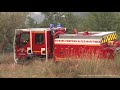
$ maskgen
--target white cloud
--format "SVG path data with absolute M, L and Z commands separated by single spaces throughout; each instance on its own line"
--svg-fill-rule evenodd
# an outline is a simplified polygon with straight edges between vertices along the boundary
M 37 15 L 41 15 L 41 12 L 33 12 L 33 14 Z
M 35 19 L 38 23 L 42 22 L 44 18 L 44 16 L 45 15 L 41 14 L 41 12 L 32 12 L 31 15 L 31 17 Z
M 35 19 L 38 23 L 42 22 L 44 20 L 44 16 L 45 15 L 41 14 L 41 12 L 32 12 L 31 15 L 31 17 Z M 71 12 L 75 15 L 85 16 L 88 15 L 89 12 Z M 63 15 L 63 17 L 64 17 L 64 16 Z

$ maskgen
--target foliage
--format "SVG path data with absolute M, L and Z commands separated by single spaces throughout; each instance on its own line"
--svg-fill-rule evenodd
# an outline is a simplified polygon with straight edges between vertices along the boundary
M 83 30 L 87 30 L 87 31 L 91 30 L 98 31 L 119 31 L 120 25 L 119 26 L 120 22 L 120 13 L 114 12 L 90 12 L 90 14 L 84 18 L 82 19 L 81 26 L 82 31 Z
M 45 16 L 45 18 L 41 25 L 41 27 L 48 27 L 49 25 L 49 24 L 53 23 L 56 27 L 58 23 L 61 23 L 63 27 L 66 27 L 67 29 L 67 33 L 71 33 L 74 28 L 78 29 L 79 27 L 80 17 L 76 16 L 75 16 L 70 12 L 42 12 Z
M 0 12 L 0 38 L 1 36 L 0 41 L 0 52 L 3 51 L 6 46 L 10 46 L 7 44 L 11 44 L 12 45 L 14 33 L 15 29 L 22 28 L 26 27 L 25 26 L 26 15 L 27 17 L 28 13 L 26 12 Z
M 26 22 L 26 27 L 31 28 L 35 28 L 37 25 L 37 23 L 32 17 L 28 16 Z
M 49 26 L 49 24 L 53 23 L 55 26 L 56 27 L 58 23 L 61 23 L 63 27 L 66 27 L 67 29 L 67 33 L 71 33 L 74 28 L 75 28 L 79 31 L 111 31 L 115 31 L 120 32 L 119 30 L 120 28 L 120 13 L 118 12 L 91 12 L 86 16 L 81 18 L 80 16 L 76 16 L 74 15 L 70 12 L 43 12 L 41 13 L 45 15 L 45 18 L 43 22 L 38 24 L 32 17 L 31 17 L 27 15 L 31 15 L 27 12 L 0 12 L 0 45 L 0 52 L 4 50 L 12 51 L 13 38 L 14 34 L 14 30 L 18 28 L 36 28 L 34 27 L 43 28 L 48 28 Z M 25 23 L 26 22 L 28 23 Z

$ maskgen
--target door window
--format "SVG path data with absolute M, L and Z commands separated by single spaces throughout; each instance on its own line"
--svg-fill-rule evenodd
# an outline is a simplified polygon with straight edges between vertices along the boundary
M 43 34 L 35 34 L 35 44 L 43 44 L 44 42 L 44 38 Z

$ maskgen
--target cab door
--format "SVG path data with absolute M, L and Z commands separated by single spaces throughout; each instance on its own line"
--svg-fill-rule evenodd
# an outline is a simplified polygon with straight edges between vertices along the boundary
M 27 53 L 27 48 L 30 47 L 30 32 L 21 32 L 23 33 L 18 33 L 20 34 L 16 35 L 16 52 L 15 52 L 18 58 L 26 57 Z
M 32 36 L 33 38 L 32 38 L 32 50 L 35 55 L 41 55 L 42 54 L 42 51 L 45 54 L 45 32 L 32 32 Z M 44 52 L 43 51 L 44 51 Z

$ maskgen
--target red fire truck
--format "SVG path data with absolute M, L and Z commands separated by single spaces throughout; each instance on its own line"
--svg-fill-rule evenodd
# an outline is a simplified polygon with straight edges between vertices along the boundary
M 117 39 L 116 31 L 112 31 L 90 32 L 77 32 L 77 30 L 75 29 L 72 34 L 66 34 L 66 28 L 60 27 L 56 28 L 35 28 L 21 29 L 17 29 L 15 30 L 14 45 L 14 59 L 17 64 L 18 60 L 31 59 L 32 57 L 36 57 L 45 58 L 47 61 L 49 58 L 53 58 L 54 61 L 59 61 L 71 58 L 78 59 L 80 59 L 82 55 L 83 56 L 87 55 L 86 57 L 90 59 L 89 55 L 90 56 L 96 56 L 97 58 L 101 58 L 114 59 L 116 53 L 119 52 L 120 48 L 119 49 L 120 44 L 120 40 L 119 42 Z

